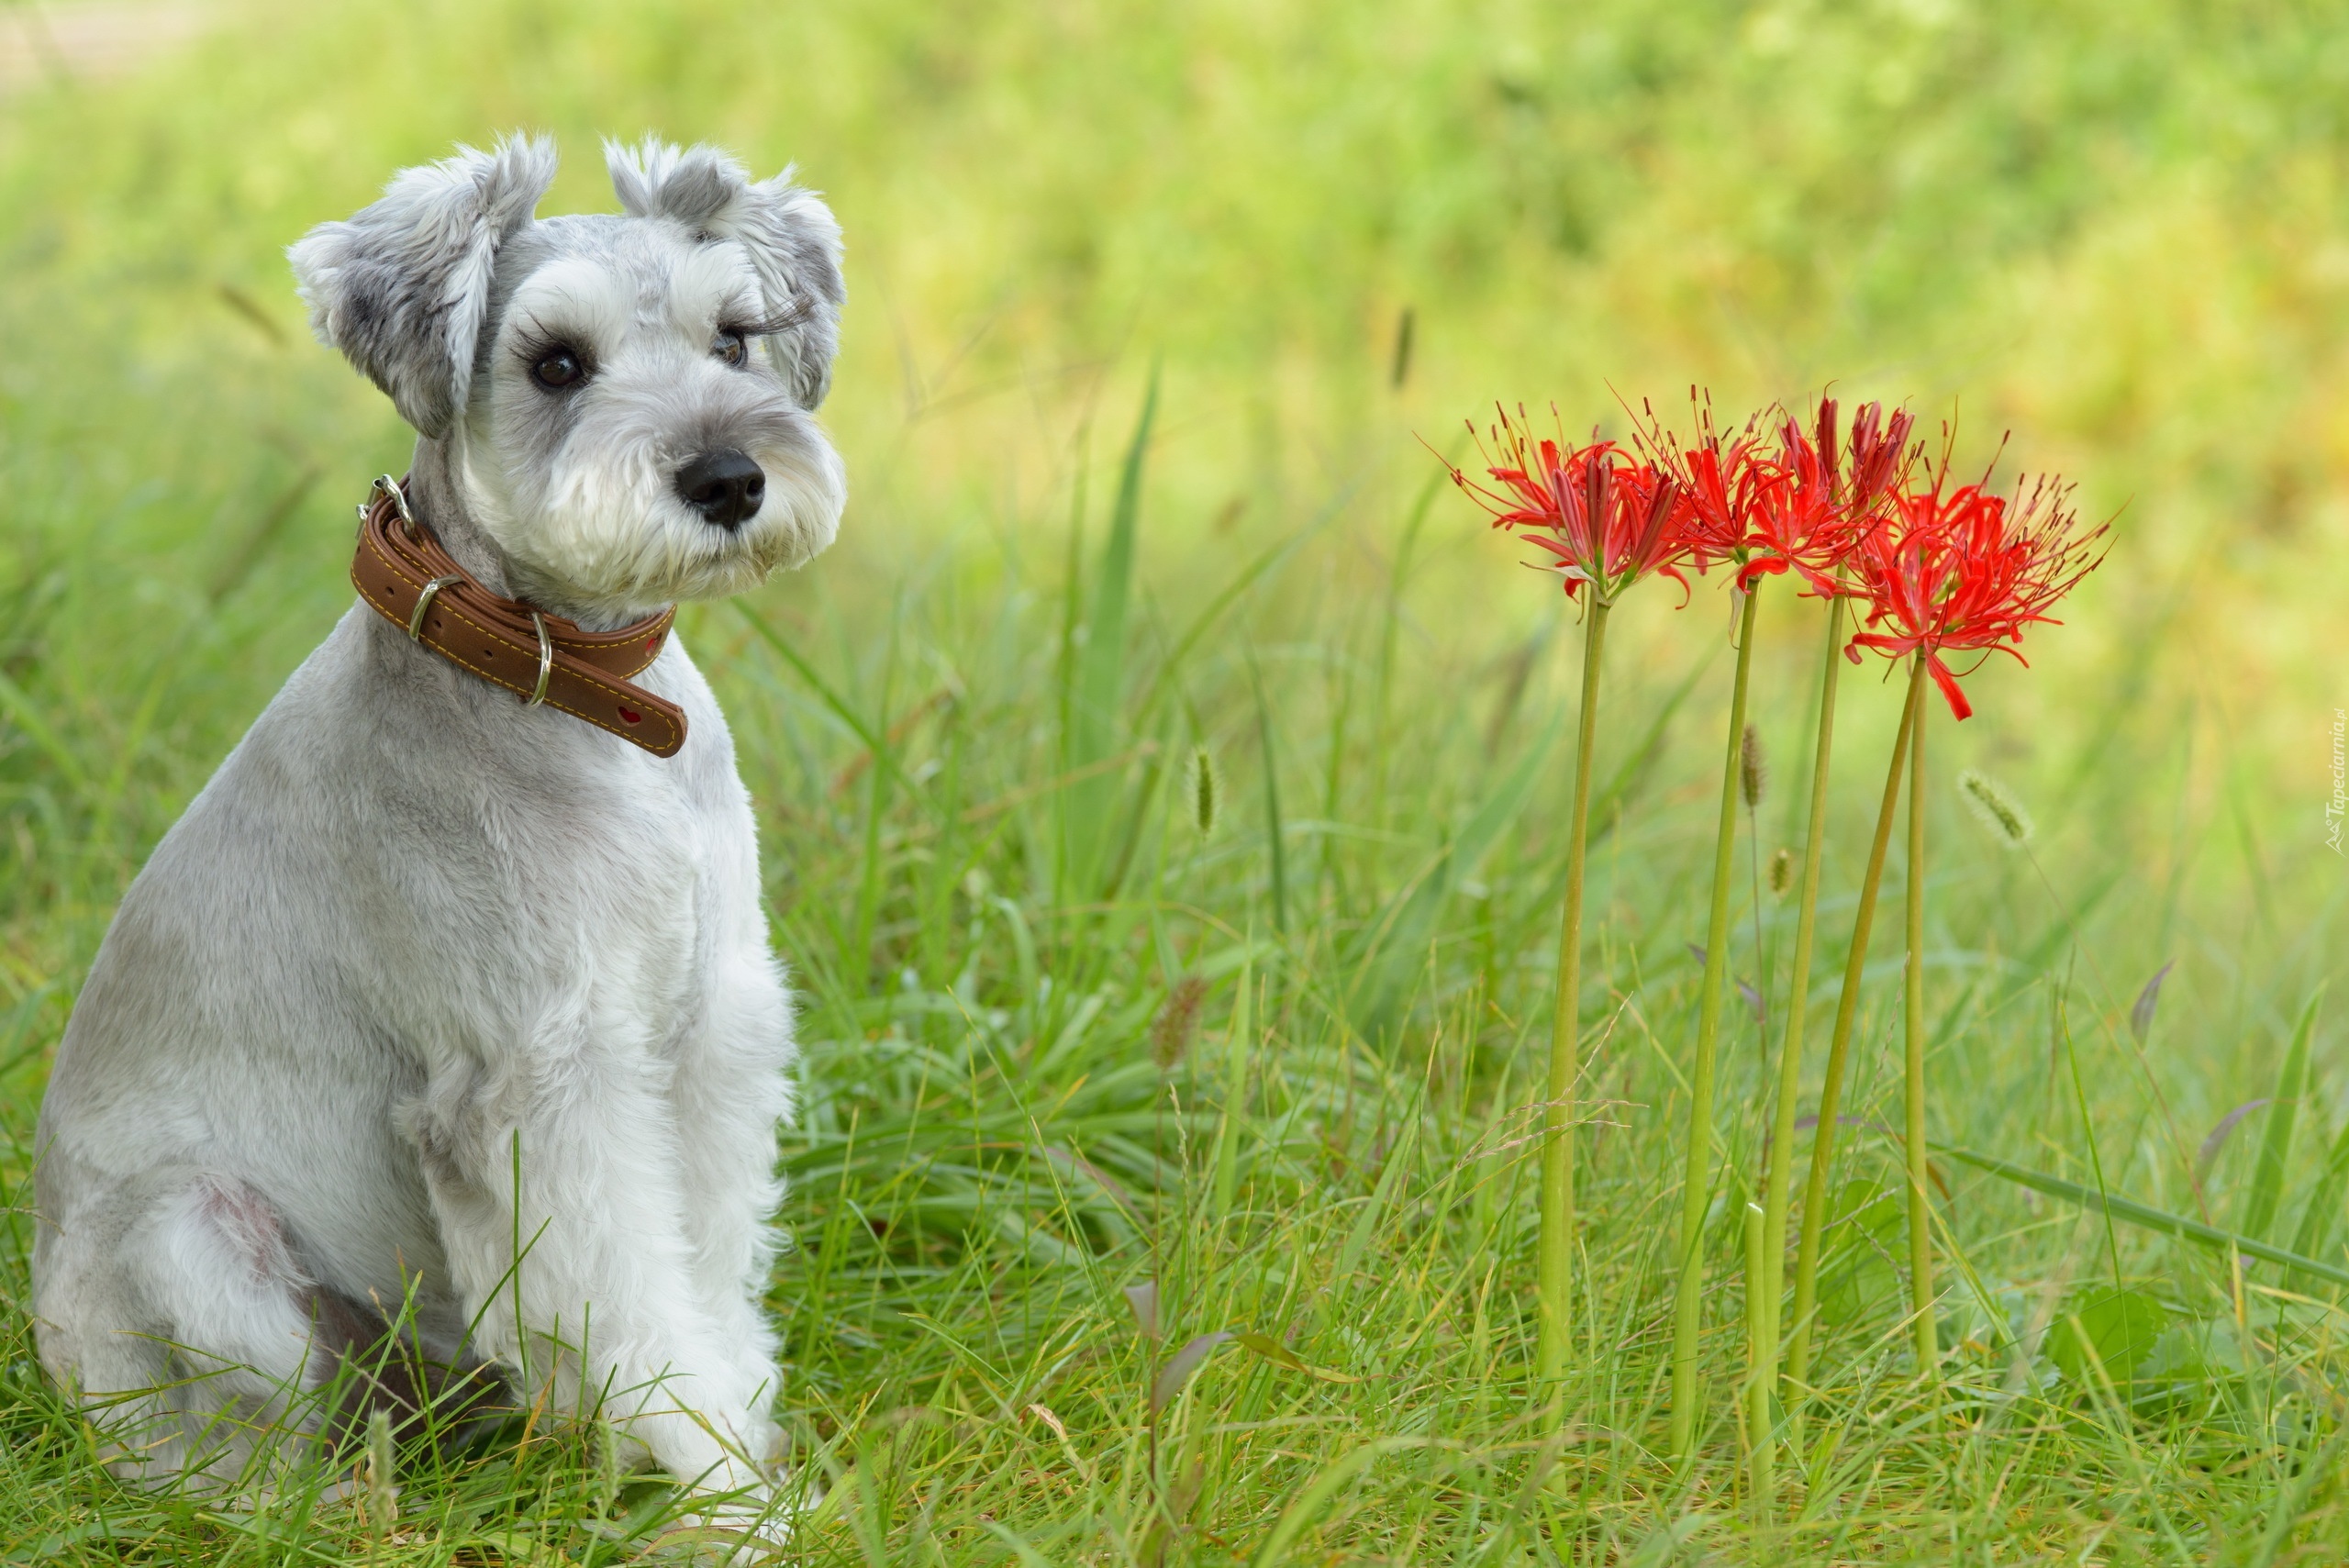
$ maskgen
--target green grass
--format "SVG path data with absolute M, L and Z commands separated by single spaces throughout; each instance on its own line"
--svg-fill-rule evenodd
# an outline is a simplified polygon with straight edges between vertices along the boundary
M 392 169 L 518 123 L 554 128 L 572 160 L 550 206 L 607 207 L 591 137 L 654 128 L 802 166 L 847 227 L 852 302 L 831 406 L 856 495 L 839 547 L 803 573 L 680 622 L 727 706 L 761 816 L 777 939 L 804 990 L 808 1086 L 772 1304 L 785 1329 L 795 1455 L 827 1489 L 799 1551 L 836 1563 L 1943 1562 L 2320 1562 L 2349 1552 L 2340 1457 L 2343 1299 L 2330 1283 L 2143 1219 L 2143 1207 L 2344 1266 L 2342 1000 L 2295 1029 L 2343 956 L 2349 876 L 2321 841 L 2341 637 L 2349 330 L 2349 29 L 2299 5 L 1742 6 L 1134 6 L 770 7 L 421 3 L 395 8 L 255 7 L 141 81 L 41 87 L 0 112 L 0 1157 L 19 1186 L 47 1056 L 127 879 L 243 728 L 346 603 L 348 506 L 406 444 L 384 400 L 303 336 L 280 248 L 367 200 Z M 1749 1497 L 1737 1432 L 1744 1190 L 1759 1179 L 1768 1075 L 1750 1012 L 1725 1017 L 1698 1458 L 1665 1463 L 1670 1284 L 1729 624 L 1718 585 L 1639 593 L 1612 623 L 1586 928 L 1585 1267 L 1564 1430 L 1529 1404 L 1535 1227 L 1527 1118 L 1546 1049 L 1579 641 L 1555 595 L 1431 478 L 1460 418 L 1505 395 L 1620 428 L 1608 388 L 1671 404 L 1699 380 L 1731 406 L 1838 386 L 1965 413 L 1961 444 L 2076 473 L 2090 511 L 2123 510 L 2113 560 L 2052 628 L 1970 684 L 1980 717 L 1934 729 L 1929 995 L 1935 1140 L 2049 1177 L 2031 1188 L 1955 1158 L 1938 1162 L 1943 1392 L 1920 1396 L 1908 1357 L 1897 1118 L 1899 941 L 1880 932 L 1854 1060 L 1812 1404 L 1776 1499 Z M 666 1499 L 543 1428 L 406 1475 L 396 1537 L 296 1491 L 255 1512 L 120 1491 L 31 1361 L 20 1197 L 0 1259 L 0 1562 L 612 1562 Z M 1823 1041 L 1898 689 L 1844 681 L 1810 1035 Z M 1778 776 L 1758 816 L 1762 851 L 1798 843 L 1819 610 L 1765 605 L 1752 702 Z M 2028 855 L 2000 850 L 1953 787 L 1967 765 L 2009 784 L 2040 824 Z M 1739 889 L 1732 974 L 1784 965 L 1792 910 Z M 1222 780 L 1220 820 L 1202 837 L 1177 781 L 1200 746 Z M 1230 1331 L 1176 1388 L 1161 1370 L 1197 1336 Z M 2176 960 L 2146 1030 L 2130 1018 L 2144 981 Z M 1155 1281 L 1158 1337 L 1142 1334 L 1128 1290 Z M 2224 1121 L 2285 1083 L 2294 1104 Z

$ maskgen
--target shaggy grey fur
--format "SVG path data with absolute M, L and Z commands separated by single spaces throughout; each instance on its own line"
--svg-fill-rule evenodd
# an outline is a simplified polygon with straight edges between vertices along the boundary
M 404 1358 L 459 1378 L 477 1358 L 557 1417 L 597 1408 L 674 1475 L 760 1505 L 776 1462 L 774 1338 L 759 1305 L 771 1258 L 776 1127 L 790 1106 L 790 1007 L 764 925 L 751 806 L 712 695 L 676 637 L 640 680 L 688 715 L 685 748 L 668 761 L 475 678 L 357 606 L 300 667 L 161 845 L 123 901 L 61 1043 L 39 1122 L 34 1311 L 43 1363 L 101 1415 L 118 1470 L 140 1482 L 267 1485 L 328 1418 L 314 1393 L 399 1320 Z M 373 207 L 317 230 L 291 251 L 318 334 L 384 389 L 417 428 L 414 508 L 483 582 L 590 625 L 617 626 L 680 597 L 731 592 L 828 544 L 845 497 L 839 461 L 811 414 L 828 382 L 841 295 L 836 227 L 818 198 L 783 179 L 758 184 L 713 150 L 607 149 L 626 215 L 533 219 L 554 163 L 544 141 L 518 140 L 398 175 Z M 763 508 L 740 525 L 714 525 L 677 494 L 680 465 L 718 449 L 749 453 L 767 477 Z M 533 379 L 557 350 L 584 367 L 566 388 Z

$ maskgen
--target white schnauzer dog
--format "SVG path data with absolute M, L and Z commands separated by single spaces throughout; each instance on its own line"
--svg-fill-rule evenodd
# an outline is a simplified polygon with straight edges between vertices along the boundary
M 310 233 L 289 251 L 317 336 L 380 385 L 420 435 L 405 487 L 383 480 L 361 526 L 356 605 L 294 675 L 155 851 L 114 918 L 61 1045 L 38 1129 L 35 1310 L 41 1361 L 106 1423 L 117 1470 L 141 1483 L 270 1485 L 287 1462 L 387 1404 L 410 1426 L 425 1404 L 484 1385 L 548 1419 L 600 1415 L 632 1453 L 742 1509 L 770 1507 L 778 1462 L 776 1338 L 760 1306 L 774 1251 L 778 1127 L 791 1107 L 792 1011 L 763 917 L 752 813 L 720 711 L 669 624 L 677 600 L 733 594 L 827 546 L 845 502 L 843 466 L 812 415 L 829 387 L 842 294 L 836 221 L 786 173 L 760 183 L 715 149 L 606 148 L 623 214 L 534 217 L 556 167 L 551 142 L 519 138 L 397 174 L 374 206 Z

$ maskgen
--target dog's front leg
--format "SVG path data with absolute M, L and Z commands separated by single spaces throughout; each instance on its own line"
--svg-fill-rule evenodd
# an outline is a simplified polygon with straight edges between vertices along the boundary
M 758 1488 L 778 1441 L 762 1403 L 773 1392 L 751 1378 L 695 1283 L 678 1132 L 662 1084 L 666 1070 L 645 1051 L 588 1039 L 539 1043 L 493 1063 L 473 1056 L 440 1065 L 408 1116 L 455 1284 L 475 1321 L 475 1346 L 516 1374 L 528 1399 L 547 1401 L 551 1418 L 582 1418 L 598 1410 L 678 1478 L 712 1491 Z
M 761 1303 L 772 1273 L 776 1237 L 773 1223 L 784 1192 L 777 1172 L 777 1131 L 791 1108 L 792 1019 L 781 973 L 763 941 L 764 931 L 753 928 L 715 963 L 704 1017 L 678 1043 L 671 1093 L 679 1124 L 689 1132 L 682 1146 L 686 1228 L 696 1283 L 710 1311 L 718 1318 L 745 1377 L 774 1382 L 775 1335 Z

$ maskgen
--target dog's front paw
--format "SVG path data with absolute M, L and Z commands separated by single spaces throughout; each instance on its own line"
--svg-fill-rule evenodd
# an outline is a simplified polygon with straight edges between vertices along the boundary
M 778 1492 L 763 1498 L 739 1497 L 699 1503 L 651 1533 L 645 1544 L 645 1559 L 663 1562 L 703 1564 L 752 1564 L 780 1561 L 780 1553 L 790 1544 L 797 1519 L 812 1507 L 793 1494 Z

